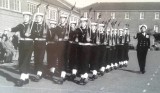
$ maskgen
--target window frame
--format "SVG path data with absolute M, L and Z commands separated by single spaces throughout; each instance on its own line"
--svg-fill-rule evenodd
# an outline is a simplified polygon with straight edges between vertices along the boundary
M 116 15 L 115 12 L 111 12 L 111 17 L 112 19 L 116 19 Z
M 130 15 L 129 12 L 125 12 L 125 19 L 130 19 Z
M 160 13 L 159 12 L 155 12 L 155 20 L 159 20 L 160 16 Z
M 140 19 L 145 19 L 145 13 L 144 12 L 140 12 Z

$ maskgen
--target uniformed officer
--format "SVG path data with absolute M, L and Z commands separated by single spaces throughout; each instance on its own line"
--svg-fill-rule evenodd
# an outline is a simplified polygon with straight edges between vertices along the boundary
M 81 75 L 81 80 L 80 78 L 79 84 L 85 85 L 88 81 L 89 64 L 90 56 L 90 48 L 89 43 L 91 40 L 89 33 L 90 29 L 89 31 L 88 22 L 88 18 L 86 18 L 82 17 L 80 20 L 80 27 L 76 29 L 76 31 L 78 38 L 79 45 L 78 48 L 78 55 L 79 71 Z
M 69 53 L 69 69 L 71 73 L 70 80 L 74 81 L 74 80 L 76 77 L 78 71 L 78 67 L 77 54 L 78 41 L 78 37 L 76 35 L 76 30 L 77 22 L 76 21 L 72 21 L 70 22 L 70 26 L 69 31 L 70 29 L 69 38 L 69 49 L 68 47 L 69 51 L 68 49 Z
M 92 44 L 90 48 L 91 48 L 90 64 L 90 70 L 92 71 L 93 77 L 92 75 L 91 80 L 94 80 L 98 78 L 98 75 L 97 74 L 99 70 L 98 63 L 99 59 L 98 61 L 98 55 L 99 57 L 98 52 L 98 47 L 96 43 L 96 38 L 98 34 L 97 33 L 97 23 L 93 22 L 91 24 L 91 32 L 92 30 L 91 35 L 91 44 Z
M 34 39 L 34 60 L 35 64 L 34 62 L 35 68 L 35 73 L 36 75 L 33 79 L 33 81 L 37 82 L 41 79 L 42 79 L 43 66 L 43 62 L 45 53 L 46 45 L 46 35 L 47 31 L 45 29 L 46 24 L 45 26 L 44 23 L 45 25 L 44 20 L 44 14 L 42 13 L 37 13 L 35 14 L 36 18 L 36 22 L 34 22 L 32 32 Z
M 128 64 L 129 58 L 128 54 L 129 50 L 130 36 L 129 30 L 130 29 L 126 28 L 124 30 L 124 40 L 125 38 L 124 45 L 124 66 L 127 66 Z
M 28 27 L 29 29 L 31 16 L 32 14 L 29 12 L 23 12 L 23 16 L 24 22 L 11 29 L 11 32 L 18 32 L 19 30 L 20 34 L 21 39 L 20 37 L 19 52 L 19 60 L 18 58 L 19 64 L 19 69 L 21 74 L 20 79 L 21 80 L 16 81 L 15 85 L 20 87 L 24 85 L 29 83 L 29 78 L 30 66 L 30 62 L 33 49 L 33 39 L 32 35 L 28 36 L 25 35 L 27 32 Z
M 145 72 L 145 68 L 146 58 L 148 50 L 150 47 L 150 38 L 149 34 L 146 33 L 147 27 L 146 25 L 141 25 L 140 30 L 139 34 L 138 32 L 137 35 L 133 38 L 138 39 L 137 50 L 137 56 L 140 69 L 140 71 L 143 75 Z

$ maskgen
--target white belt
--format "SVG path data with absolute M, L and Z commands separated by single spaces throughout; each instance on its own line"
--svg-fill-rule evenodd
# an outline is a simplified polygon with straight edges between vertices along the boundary
M 31 41 L 34 39 L 28 38 L 20 38 L 20 40 L 24 40 Z
M 35 40 L 41 41 L 45 41 L 47 39 L 41 38 L 35 38 Z
M 87 43 L 79 43 L 79 45 L 83 45 L 90 46 L 95 44 Z
M 50 41 L 46 42 L 49 44 L 54 44 L 56 42 Z

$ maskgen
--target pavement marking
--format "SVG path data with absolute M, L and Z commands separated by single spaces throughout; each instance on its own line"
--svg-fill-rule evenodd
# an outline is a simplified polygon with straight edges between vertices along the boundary
M 143 92 L 144 93 L 148 90 L 144 89 Z
M 153 78 L 149 79 L 152 80 L 153 80 Z
M 148 86 L 150 86 L 150 83 L 147 83 Z
M 155 77 L 155 74 L 153 74 L 153 77 Z

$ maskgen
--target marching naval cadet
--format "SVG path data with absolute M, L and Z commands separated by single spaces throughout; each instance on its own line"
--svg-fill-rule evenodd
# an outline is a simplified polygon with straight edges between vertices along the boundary
M 121 67 L 125 66 L 124 65 L 124 59 L 123 61 L 124 57 L 124 50 L 123 52 L 124 48 L 124 38 L 123 29 L 119 29 L 119 47 L 118 51 L 119 49 L 118 53 L 119 65 Z
M 55 65 L 56 69 L 55 76 L 59 78 L 57 79 L 56 80 L 55 78 L 54 83 L 59 84 L 63 84 L 64 81 L 66 77 L 66 70 L 65 72 L 66 68 L 66 63 L 69 63 L 66 61 L 68 61 L 66 57 L 68 56 L 67 53 L 68 50 L 67 47 L 68 40 L 66 40 L 70 37 L 69 36 L 65 34 L 67 34 L 67 29 L 66 24 L 67 16 L 63 14 L 61 14 L 60 17 L 60 22 L 55 29 L 55 34 L 58 40 L 56 43 L 57 45 L 57 49 L 56 51 L 57 55 L 56 53 L 57 57 L 56 66 Z
M 118 62 L 119 64 L 117 56 L 118 52 L 117 46 L 118 48 L 117 44 L 118 46 L 118 35 L 117 31 L 119 30 L 115 29 L 114 30 L 114 38 L 115 44 L 114 48 L 115 46 L 114 57 L 115 57 L 114 64 L 114 68 L 117 69 L 118 67 Z
M 106 59 L 105 60 L 106 56 L 106 48 L 104 44 L 104 38 L 105 40 L 104 36 L 105 38 L 104 26 L 106 25 L 102 24 L 99 24 L 99 29 L 98 27 L 99 32 L 98 36 L 99 34 L 100 44 L 98 46 L 99 56 L 98 54 L 99 58 L 99 66 L 100 70 L 98 71 L 100 71 L 100 75 L 103 76 L 105 72 L 105 65 L 106 61 L 105 63 Z
M 107 31 L 107 36 L 106 34 L 107 38 L 106 52 L 106 72 L 109 72 L 111 69 L 111 63 L 109 62 L 111 62 L 110 58 L 111 60 L 110 47 L 111 41 L 110 28 L 108 26 Z
M 94 80 L 98 78 L 98 75 L 97 74 L 99 69 L 98 66 L 98 56 L 99 56 L 97 52 L 98 52 L 98 49 L 96 48 L 98 48 L 96 44 L 97 30 L 97 23 L 93 22 L 91 24 L 91 32 L 92 30 L 91 35 L 91 45 L 92 43 L 91 48 L 90 63 L 90 70 L 92 71 L 92 75 L 91 80 Z
M 33 81 L 38 82 L 42 79 L 43 66 L 43 62 L 46 48 L 46 37 L 47 31 L 45 30 L 45 26 L 47 25 L 43 25 L 47 23 L 44 23 L 44 14 L 42 13 L 36 13 L 35 16 L 36 22 L 33 23 L 33 26 L 32 33 L 34 37 L 34 60 L 35 64 L 34 62 L 35 68 L 35 72 L 36 76 L 34 78 L 33 76 Z
M 90 56 L 90 47 L 88 43 L 92 40 L 91 39 L 89 33 L 90 29 L 88 27 L 88 18 L 86 18 L 82 17 L 80 20 L 80 27 L 76 29 L 76 31 L 78 38 L 79 45 L 78 48 L 78 55 L 79 71 L 81 75 L 80 76 L 81 78 L 79 82 L 80 85 L 85 85 L 88 81 L 89 64 Z
M 77 54 L 78 41 L 78 37 L 76 35 L 76 28 L 77 24 L 76 21 L 72 21 L 70 22 L 70 26 L 69 31 L 70 29 L 69 38 L 69 69 L 71 73 L 70 80 L 74 81 L 74 80 L 76 77 L 78 71 L 78 67 Z
M 110 51 L 110 56 L 111 54 L 110 58 L 111 56 L 111 61 L 110 59 L 111 63 L 111 70 L 115 69 L 114 68 L 115 60 L 115 42 L 114 33 L 114 29 L 111 29 L 111 34 L 110 32 L 111 38 Z
M 148 50 L 150 47 L 150 38 L 149 34 L 146 33 L 147 27 L 146 25 L 141 25 L 140 28 L 140 32 L 138 33 L 137 34 L 134 38 L 138 40 L 137 49 L 137 56 L 140 69 L 140 73 L 144 74 L 145 72 L 146 57 L 147 55 Z
M 16 80 L 15 86 L 22 87 L 24 85 L 29 83 L 29 79 L 30 67 L 31 56 L 33 51 L 33 39 L 32 35 L 28 36 L 30 37 L 26 36 L 26 33 L 28 33 L 27 29 L 29 28 L 30 24 L 31 15 L 33 15 L 29 12 L 23 12 L 23 18 L 24 22 L 20 24 L 15 27 L 10 29 L 12 33 L 13 32 L 18 32 L 19 30 L 20 34 L 20 38 L 19 51 L 19 56 L 18 60 L 19 64 L 19 69 L 21 76 L 20 74 L 20 78 L 17 82 Z
M 58 38 L 55 34 L 56 30 L 55 29 L 57 25 L 57 22 L 54 20 L 50 20 L 49 24 L 50 22 L 50 27 L 47 31 L 47 35 L 46 39 L 47 43 L 47 60 L 48 64 L 47 65 L 49 72 L 48 74 L 50 74 L 48 75 L 52 77 L 55 72 L 56 67 L 57 55 L 56 56 L 57 52 L 57 50 L 56 52 L 57 48 L 56 41 L 59 41 L 57 40 Z
M 130 38 L 129 29 L 127 28 L 124 29 L 124 35 L 125 33 L 124 38 L 125 39 L 124 46 L 124 58 L 125 56 L 124 61 L 125 59 L 124 64 L 126 67 L 128 65 L 129 57 L 128 55 L 129 49 Z

